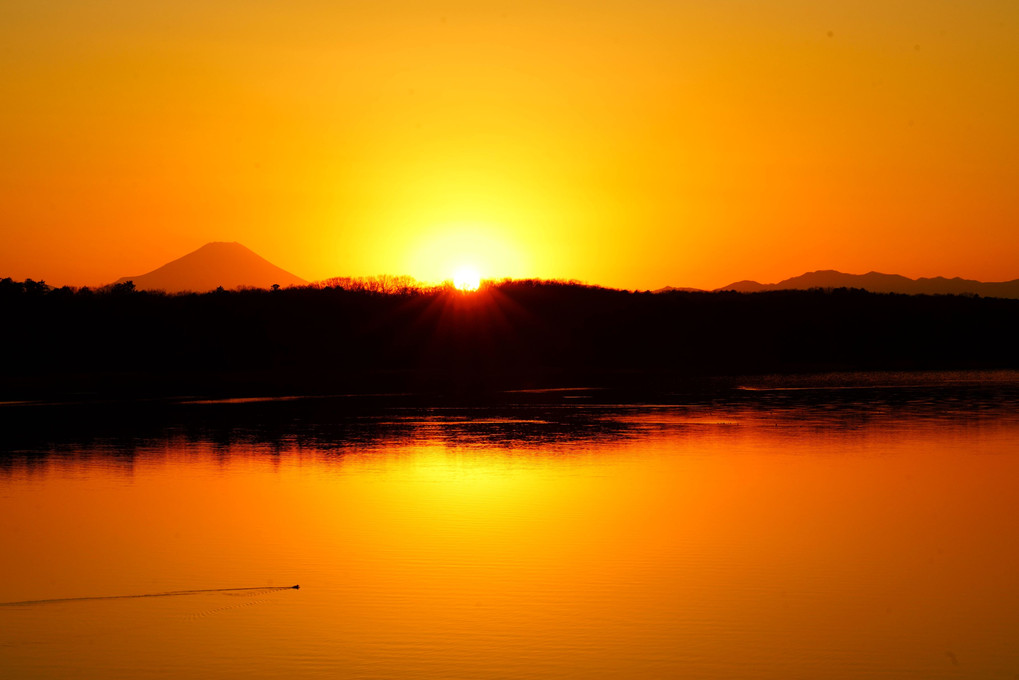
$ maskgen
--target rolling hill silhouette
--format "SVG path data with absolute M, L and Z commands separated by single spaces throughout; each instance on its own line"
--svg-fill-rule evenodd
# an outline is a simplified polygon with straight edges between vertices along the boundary
M 468 294 L 447 286 L 382 292 L 366 288 L 297 286 L 276 292 L 259 289 L 177 296 L 113 287 L 98 290 L 49 287 L 36 281 L 0 280 L 0 308 L 9 327 L 18 332 L 0 333 L 0 355 L 16 359 L 0 363 L 0 401 L 84 394 L 117 396 L 401 393 L 448 395 L 579 385 L 675 393 L 703 377 L 865 371 L 1018 369 L 1019 300 L 959 295 L 890 295 L 849 288 L 740 292 L 633 292 L 556 281 L 507 280 Z
M 236 242 L 211 242 L 194 251 L 143 275 L 123 277 L 115 283 L 119 284 L 132 281 L 138 290 L 160 290 L 172 293 L 189 291 L 196 292 L 206 292 L 221 287 L 228 290 L 243 287 L 269 288 L 274 284 L 284 287 L 295 285 L 307 285 L 306 281 L 274 265 L 241 244 Z
M 958 295 L 973 294 L 986 297 L 1019 298 L 1019 279 L 1002 282 L 984 282 L 956 277 L 951 279 L 942 277 L 911 279 L 903 276 L 871 272 L 862 275 L 848 274 L 832 270 L 823 270 L 808 273 L 771 284 L 764 284 L 747 280 L 735 282 L 715 290 L 720 291 L 757 292 L 779 290 L 806 290 L 814 288 L 832 289 L 837 288 L 856 288 L 878 293 L 923 294 L 953 294 Z

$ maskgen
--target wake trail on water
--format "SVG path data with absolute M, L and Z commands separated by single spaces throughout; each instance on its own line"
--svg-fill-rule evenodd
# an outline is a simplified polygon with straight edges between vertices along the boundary
M 201 589 L 172 591 L 154 593 L 123 595 L 59 598 L 8 602 L 0 602 L 0 607 L 27 606 L 63 603 L 108 600 L 151 598 L 181 596 L 214 593 L 223 593 L 227 594 L 234 593 L 241 594 L 245 592 L 257 591 L 267 593 L 300 588 L 300 585 L 285 586 Z

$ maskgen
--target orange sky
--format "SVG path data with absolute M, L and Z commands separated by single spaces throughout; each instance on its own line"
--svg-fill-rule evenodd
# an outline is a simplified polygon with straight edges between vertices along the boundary
M 211 240 L 237 241 L 304 279 L 391 273 L 438 281 L 469 265 L 487 276 L 569 278 L 623 288 L 716 287 L 744 277 L 769 282 L 819 268 L 1003 280 L 1019 277 L 1019 4 L 1011 0 L 872 0 L 674 1 L 358 2 L 214 0 L 147 1 L 6 0 L 0 11 L 0 276 L 43 279 L 52 284 L 92 285 L 146 272 Z

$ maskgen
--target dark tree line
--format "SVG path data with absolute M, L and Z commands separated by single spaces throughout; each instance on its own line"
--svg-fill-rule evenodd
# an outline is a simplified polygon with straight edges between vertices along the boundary
M 668 387 L 694 376 L 883 369 L 1019 368 L 1019 300 L 957 296 L 906 296 L 843 289 L 754 293 L 641 293 L 546 281 L 507 281 L 467 295 L 450 289 L 417 290 L 407 286 L 333 286 L 175 295 L 138 292 L 129 283 L 98 290 L 47 287 L 43 282 L 0 280 L 2 396 L 35 396 L 58 393 L 98 393 L 163 394 L 310 391 L 486 390 L 575 384 Z

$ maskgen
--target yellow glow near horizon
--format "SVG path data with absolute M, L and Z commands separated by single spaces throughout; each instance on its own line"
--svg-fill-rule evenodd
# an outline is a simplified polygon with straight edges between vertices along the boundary
M 468 262 L 490 278 L 564 278 L 617 287 L 721 286 L 746 277 L 768 283 L 816 269 L 1007 280 L 1019 277 L 1019 198 L 1019 135 L 1018 52 L 1019 4 L 1012 0 L 974 0 L 968 3 L 776 0 L 765 3 L 590 3 L 526 0 L 501 7 L 459 0 L 244 3 L 239 0 L 83 3 L 78 0 L 34 0 L 0 13 L 0 95 L 0 277 L 45 279 L 49 284 L 95 285 L 146 272 L 212 241 L 237 241 L 303 279 L 402 273 L 436 284 Z
M 462 291 L 468 292 L 477 290 L 480 287 L 481 277 L 477 270 L 470 267 L 463 267 L 455 272 L 453 280 L 455 287 Z
M 528 270 L 526 259 L 520 251 L 519 246 L 509 235 L 503 235 L 504 231 L 494 227 L 468 223 L 442 226 L 424 229 L 406 239 L 406 253 L 403 257 L 407 273 L 419 280 L 431 283 L 437 283 L 448 279 L 451 271 L 458 277 L 481 279 L 480 272 L 485 272 L 486 278 L 521 278 L 527 276 Z M 398 251 L 393 255 L 400 256 Z

